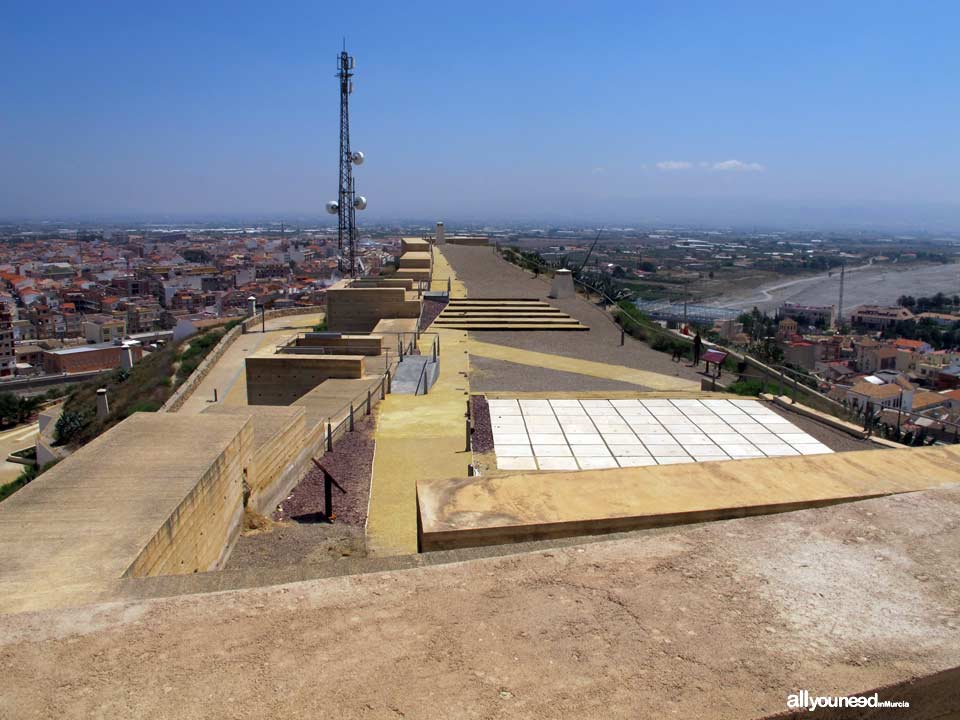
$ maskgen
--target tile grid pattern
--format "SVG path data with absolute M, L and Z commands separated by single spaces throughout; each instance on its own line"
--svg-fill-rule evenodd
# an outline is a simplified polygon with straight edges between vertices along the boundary
M 498 468 L 506 470 L 576 470 L 763 457 L 830 453 L 830 449 L 757 401 L 751 400 L 688 399 L 616 400 L 536 400 L 490 399 L 489 404 Z

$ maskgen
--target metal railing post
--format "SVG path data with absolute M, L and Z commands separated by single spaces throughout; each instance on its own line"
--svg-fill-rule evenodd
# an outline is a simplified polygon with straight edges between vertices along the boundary
M 349 432 L 354 432 L 354 407 L 351 401 L 349 408 Z
M 781 367 L 779 375 L 779 384 L 778 395 L 781 396 L 783 395 L 784 376 L 784 372 Z
M 392 378 L 391 373 L 389 367 L 388 367 L 385 374 L 386 382 L 386 393 L 392 393 Z
M 436 342 L 432 343 L 432 362 L 435 363 L 437 362 L 437 357 Z
M 620 346 L 624 346 L 625 342 L 625 331 L 622 327 L 621 329 L 620 336 Z
M 218 402 L 218 392 L 217 388 L 214 388 L 213 393 L 213 402 L 216 403 Z
M 327 429 L 327 451 L 332 453 L 333 447 L 332 428 L 332 424 L 331 419 L 328 418 Z
M 367 392 L 366 411 L 366 415 L 371 415 L 371 389 L 368 388 Z
M 471 421 L 468 416 L 465 420 L 466 439 L 465 444 L 465 451 L 471 451 Z
M 386 376 L 381 377 L 380 386 L 380 399 L 383 400 L 385 399 L 386 389 Z

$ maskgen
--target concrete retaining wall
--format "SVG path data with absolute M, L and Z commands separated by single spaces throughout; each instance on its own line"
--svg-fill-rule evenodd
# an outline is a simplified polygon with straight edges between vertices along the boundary
M 319 333 L 308 333 L 304 336 L 296 339 L 295 348 L 322 348 L 337 351 L 341 354 L 353 355 L 376 356 L 382 354 L 383 344 L 383 337 L 378 335 L 326 335 Z
M 248 422 L 216 460 L 201 477 L 197 484 L 150 540 L 123 576 L 128 577 L 192 573 L 219 568 L 231 549 L 240 531 L 243 512 L 243 483 L 245 476 L 256 483 L 253 453 L 253 422 Z
M 358 279 L 350 283 L 349 288 L 402 288 L 406 290 L 414 290 L 414 282 L 409 279 L 390 277 L 385 278 Z
M 158 412 L 175 412 L 180 409 L 193 393 L 216 363 L 243 332 L 255 328 L 262 320 L 261 316 L 246 319 L 242 324 L 229 330 L 220 341 L 211 351 L 171 397 L 164 404 Z M 268 320 L 281 317 L 315 313 L 323 310 L 319 307 L 312 306 L 300 308 L 288 308 L 280 310 L 266 312 L 263 319 Z
M 421 238 L 401 238 L 401 253 L 404 254 L 410 252 L 429 252 L 430 244 L 428 241 Z
M 421 305 L 418 299 L 407 299 L 406 291 L 400 288 L 341 288 L 328 290 L 327 295 L 328 308 L 327 315 L 328 329 L 335 332 L 371 332 L 381 319 L 410 318 L 419 318 Z
M 286 496 L 302 475 L 294 472 L 294 461 L 302 449 L 306 434 L 305 411 L 298 407 L 256 406 L 235 406 L 216 404 L 204 410 L 204 414 L 228 415 L 252 418 L 253 427 L 253 469 L 247 476 L 249 495 L 246 506 L 262 514 L 267 514 Z
M 364 356 L 336 355 L 263 354 L 258 353 L 246 358 L 247 401 L 249 405 L 289 405 L 318 386 L 323 381 L 332 378 L 358 379 L 363 377 L 365 369 Z

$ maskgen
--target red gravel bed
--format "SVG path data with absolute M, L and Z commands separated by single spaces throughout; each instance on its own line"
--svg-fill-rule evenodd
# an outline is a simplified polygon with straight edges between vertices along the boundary
M 494 445 L 491 420 L 487 401 L 484 396 L 471 396 L 471 413 L 473 429 L 471 440 L 472 450 L 477 453 L 484 453 L 493 451 Z
M 426 330 L 433 322 L 442 311 L 446 305 L 446 301 L 437 300 L 432 298 L 424 298 L 422 301 L 422 308 L 419 323 L 420 330 Z
M 366 521 L 374 452 L 374 423 L 373 416 L 357 419 L 354 432 L 347 433 L 334 443 L 333 451 L 324 454 L 320 461 L 338 483 L 346 490 L 345 495 L 334 486 L 332 498 L 336 524 L 363 527 Z M 273 515 L 275 521 L 316 522 L 324 520 L 324 484 L 322 471 L 314 467 L 304 477 Z

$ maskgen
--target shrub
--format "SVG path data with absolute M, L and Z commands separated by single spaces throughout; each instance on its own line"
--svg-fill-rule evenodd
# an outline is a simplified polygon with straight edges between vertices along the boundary
M 89 422 L 90 418 L 88 413 L 81 410 L 64 409 L 57 421 L 55 428 L 55 437 L 56 443 L 62 445 L 70 443 L 73 439 L 79 435 Z
M 36 465 L 25 466 L 17 478 L 12 482 L 0 487 L 0 501 L 4 500 L 18 490 L 31 482 L 59 461 L 56 460 L 39 469 Z
M 726 388 L 730 392 L 738 395 L 751 396 L 758 396 L 762 393 L 768 393 L 777 394 L 777 386 L 759 379 L 754 378 L 752 379 L 741 379 L 731 384 Z

